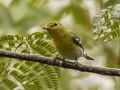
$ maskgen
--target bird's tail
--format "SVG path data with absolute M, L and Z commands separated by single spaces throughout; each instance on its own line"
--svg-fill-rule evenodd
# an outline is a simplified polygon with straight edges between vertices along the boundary
M 89 56 L 84 52 L 83 57 L 84 57 L 88 60 L 95 60 Z

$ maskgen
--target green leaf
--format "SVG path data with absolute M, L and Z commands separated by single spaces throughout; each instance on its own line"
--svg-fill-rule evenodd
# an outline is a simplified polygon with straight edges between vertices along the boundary
M 27 80 L 27 79 L 24 74 L 21 73 L 16 70 L 12 70 L 10 74 L 11 76 L 15 78 L 15 79 L 21 83 Z
M 17 84 L 9 79 L 4 78 L 3 80 L 2 80 L 5 85 L 11 90 L 13 90 L 16 86 L 17 88 Z
M 120 39 L 120 4 L 115 4 L 117 5 L 110 6 L 105 9 L 103 9 L 94 17 L 92 21 L 93 27 L 93 32 L 95 35 L 94 39 L 97 40 L 103 37 L 105 37 L 105 40 L 103 41 L 108 41 L 116 39 Z
M 6 72 L 5 73 L 5 75 L 9 76 L 13 78 L 13 82 L 10 78 L 6 77 L 7 78 L 3 77 L 4 80 L 5 78 L 4 82 L 6 82 L 6 80 L 11 80 L 8 82 L 13 83 L 11 82 L 15 83 L 18 82 L 22 87 L 23 88 L 27 90 L 38 90 L 38 89 L 42 90 L 51 89 L 56 90 L 58 87 L 58 78 L 60 77 L 61 73 L 61 72 L 60 68 L 56 67 L 53 67 L 48 65 L 40 64 L 35 62 L 23 61 L 13 60 L 12 58 L 11 62 L 9 58 L 0 58 L 0 67 L 4 69 L 0 69 L 0 73 Z M 11 50 L 15 49 L 18 45 L 24 41 L 28 42 L 29 45 L 33 52 L 33 53 L 43 55 L 49 57 L 57 56 L 58 54 L 55 49 L 50 43 L 51 38 L 48 34 L 48 33 L 44 31 L 45 32 L 37 32 L 30 35 L 28 35 L 25 37 L 21 37 L 17 35 L 6 35 L 1 37 L 0 40 L 1 45 L 0 45 L 2 49 L 9 50 L 7 49 Z M 16 50 L 22 53 L 29 53 L 29 48 L 24 44 L 25 45 L 22 45 Z M 7 85 L 5 87 L 10 89 L 11 90 L 15 87 L 14 83 L 11 87 Z M 4 59 L 6 60 L 1 60 Z M 9 65 L 7 64 L 10 63 Z M 4 61 L 6 62 L 3 62 Z M 2 74 L 1 75 L 2 77 Z

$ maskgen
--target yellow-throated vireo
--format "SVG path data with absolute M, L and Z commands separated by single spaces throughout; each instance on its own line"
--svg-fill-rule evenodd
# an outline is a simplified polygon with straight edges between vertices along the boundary
M 94 60 L 94 59 L 87 55 L 84 51 L 84 49 L 82 45 L 79 37 L 74 33 L 70 30 L 66 29 L 62 24 L 56 21 L 50 21 L 52 22 L 48 22 L 44 27 L 43 25 L 43 29 L 46 29 L 50 35 L 53 39 L 53 44 L 54 42 L 55 47 L 59 53 L 64 59 L 65 61 L 65 58 L 72 60 L 75 60 L 75 66 L 77 63 L 77 61 L 79 57 L 84 57 L 88 60 Z

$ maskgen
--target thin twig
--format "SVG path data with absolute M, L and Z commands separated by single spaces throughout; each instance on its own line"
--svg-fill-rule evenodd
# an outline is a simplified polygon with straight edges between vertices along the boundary
M 27 46 L 29 50 L 29 53 L 32 54 L 32 50 L 30 46 L 27 41 L 25 41 L 21 42 L 15 49 L 14 52 L 16 52 L 16 51 L 19 47 L 25 43 Z M 3 76 L 5 76 L 6 71 L 8 67 L 9 67 L 11 62 L 11 57 L 7 65 L 6 66 L 5 68 L 4 66 L 5 69 L 3 73 Z
M 29 52 L 29 54 L 33 54 L 32 50 L 30 46 L 27 41 L 24 41 L 24 43 L 28 46 Z

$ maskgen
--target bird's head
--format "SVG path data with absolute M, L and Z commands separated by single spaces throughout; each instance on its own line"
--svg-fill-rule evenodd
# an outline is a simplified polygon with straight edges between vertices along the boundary
M 43 29 L 47 30 L 49 32 L 53 32 L 62 31 L 62 29 L 64 29 L 63 25 L 60 23 L 56 21 L 52 21 L 48 22 L 44 27 L 43 25 Z
M 64 36 L 65 33 L 66 35 L 67 30 L 62 24 L 56 21 L 52 21 L 48 22 L 44 27 L 43 25 L 43 29 L 47 30 L 50 35 L 54 38 Z

